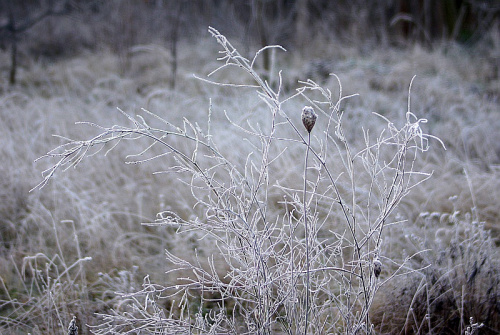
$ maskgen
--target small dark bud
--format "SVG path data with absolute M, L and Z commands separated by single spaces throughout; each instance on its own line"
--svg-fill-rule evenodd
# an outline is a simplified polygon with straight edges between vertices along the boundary
M 314 126 L 317 118 L 317 115 L 312 107 L 308 106 L 305 106 L 302 111 L 302 121 L 304 126 L 309 133 L 310 133 Z
M 378 257 L 373 261 L 373 271 L 376 278 L 378 278 L 382 270 L 382 264 Z

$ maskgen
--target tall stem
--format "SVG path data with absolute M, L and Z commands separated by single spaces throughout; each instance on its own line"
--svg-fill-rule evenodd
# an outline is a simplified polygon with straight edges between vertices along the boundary
M 304 334 L 306 335 L 307 333 L 309 317 L 310 303 L 310 263 L 309 256 L 310 252 L 309 245 L 309 233 L 307 215 L 307 172 L 308 158 L 310 147 L 310 143 L 311 135 L 309 131 L 308 136 L 308 140 L 305 158 L 304 177 L 303 202 L 303 206 L 305 234 L 306 258 L 306 292 L 305 313 L 306 311 L 305 319 L 305 323 Z

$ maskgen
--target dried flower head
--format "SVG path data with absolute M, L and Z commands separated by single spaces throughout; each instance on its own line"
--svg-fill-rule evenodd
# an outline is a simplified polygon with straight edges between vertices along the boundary
M 68 330 L 68 335 L 78 335 L 78 326 L 76 324 L 76 316 L 73 316 L 73 317 L 69 325 Z
M 378 278 L 382 270 L 382 264 L 379 258 L 378 257 L 373 260 L 373 271 L 376 278 Z
M 310 133 L 314 126 L 317 118 L 317 115 L 313 108 L 309 106 L 305 106 L 302 111 L 302 121 L 304 126 L 309 133 Z

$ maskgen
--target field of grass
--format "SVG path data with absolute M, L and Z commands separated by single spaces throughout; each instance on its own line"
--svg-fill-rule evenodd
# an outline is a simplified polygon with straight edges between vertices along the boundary
M 54 62 L 33 62 L 20 69 L 17 86 L 8 87 L 6 69 L 0 68 L 0 160 L 0 334 L 62 334 L 75 315 L 80 334 L 124 332 L 162 333 L 297 333 L 307 327 L 311 333 L 358 332 L 425 334 L 500 334 L 500 76 L 500 37 L 497 32 L 471 48 L 447 43 L 429 50 L 417 45 L 405 48 L 350 47 L 312 40 L 309 50 L 273 50 L 273 66 L 269 74 L 260 69 L 260 57 L 252 69 L 269 80 L 269 91 L 260 86 L 240 67 L 228 67 L 206 76 L 225 62 L 216 60 L 222 47 L 208 34 L 195 41 L 180 41 L 176 89 L 170 89 L 170 53 L 159 45 L 134 46 L 125 56 L 103 51 Z M 64 151 L 36 160 L 64 143 L 83 145 L 73 161 L 57 170 L 45 185 L 41 172 L 57 163 Z M 307 147 L 307 133 L 301 122 L 302 108 L 311 104 L 319 114 Z M 222 221 L 224 215 L 240 217 L 245 212 L 254 228 L 239 227 L 240 221 Z M 258 48 L 233 43 L 250 62 Z M 375 277 L 362 271 L 373 271 L 375 259 L 380 259 L 383 271 Z M 413 135 L 411 144 L 397 142 L 401 133 Z M 262 274 L 270 274 L 278 285 L 260 292 L 270 282 Z M 212 81 L 237 84 L 241 87 L 210 84 L 192 75 Z M 297 291 L 279 292 L 280 285 L 296 285 Z M 108 136 L 122 136 L 118 143 L 98 135 L 107 131 Z M 334 273 L 311 271 L 322 264 Z M 8 64 L 8 53 L 0 53 L 0 64 Z M 151 142 L 150 129 L 163 129 Z M 395 162 L 403 147 L 409 156 Z M 313 83 L 331 91 L 332 106 L 328 106 L 328 93 Z M 367 235 L 366 249 L 355 247 Z M 302 203 L 310 205 L 305 221 Z M 261 264 L 269 270 L 254 274 Z M 279 98 L 265 95 L 279 90 Z M 263 238 L 251 240 L 254 233 Z

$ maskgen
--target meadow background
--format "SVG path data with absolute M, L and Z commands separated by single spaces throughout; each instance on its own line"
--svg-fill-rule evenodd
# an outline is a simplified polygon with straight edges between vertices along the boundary
M 338 93 L 338 81 L 328 73 L 335 73 L 342 83 L 343 95 L 360 94 L 343 102 L 345 132 L 356 148 L 364 143 L 363 128 L 378 133 L 386 123 L 372 114 L 379 113 L 399 125 L 404 124 L 410 81 L 416 74 L 411 93 L 411 112 L 429 121 L 422 126 L 426 132 L 442 139 L 446 150 L 436 141 L 418 163 L 421 170 L 434 173 L 431 179 L 412 190 L 394 213 L 398 223 L 390 226 L 384 238 L 384 258 L 395 263 L 418 251 L 426 250 L 407 265 L 421 270 L 393 279 L 378 291 L 370 311 L 377 333 L 463 334 L 472 323 L 484 323 L 477 333 L 500 334 L 500 267 L 498 255 L 500 244 L 500 6 L 497 1 L 236 1 L 5 1 L 0 4 L 0 334 L 64 334 L 74 314 L 81 335 L 104 322 L 102 315 L 121 309 L 128 301 L 120 293 L 138 292 L 145 280 L 167 286 L 176 282 L 163 250 L 190 258 L 196 253 L 217 254 L 217 249 L 194 232 L 188 239 L 175 235 L 175 229 L 141 225 L 155 220 L 157 212 L 172 211 L 186 218 L 197 214 L 190 190 L 175 173 L 152 174 L 166 169 L 170 161 L 158 159 L 140 164 L 125 164 L 128 155 L 140 154 L 147 145 L 140 141 L 126 141 L 107 153 L 106 149 L 82 160 L 76 168 L 58 172 L 43 188 L 35 188 L 42 180 L 41 172 L 54 162 L 37 159 L 65 141 L 60 136 L 82 141 L 98 133 L 95 128 L 74 122 L 87 121 L 108 127 L 129 122 L 117 108 L 135 116 L 144 108 L 175 124 L 182 124 L 184 117 L 204 128 L 211 112 L 211 134 L 220 151 L 243 164 L 253 145 L 242 130 L 232 126 L 225 114 L 236 124 L 266 124 L 266 106 L 255 92 L 211 85 L 198 79 L 216 69 L 219 47 L 207 31 L 209 26 L 217 28 L 249 59 L 264 45 L 281 45 L 287 50 L 263 51 L 255 68 L 274 85 L 281 70 L 284 96 L 293 95 L 299 80 L 311 79 Z M 288 184 L 301 189 L 303 161 L 302 148 L 291 148 L 279 163 L 283 168 L 270 183 Z M 292 100 L 285 108 L 294 121 L 300 125 L 300 113 L 306 101 Z M 239 72 L 220 72 L 216 80 L 237 83 L 246 82 Z M 175 310 L 172 300 L 165 299 L 161 308 Z M 381 276 L 391 276 L 388 261 Z

